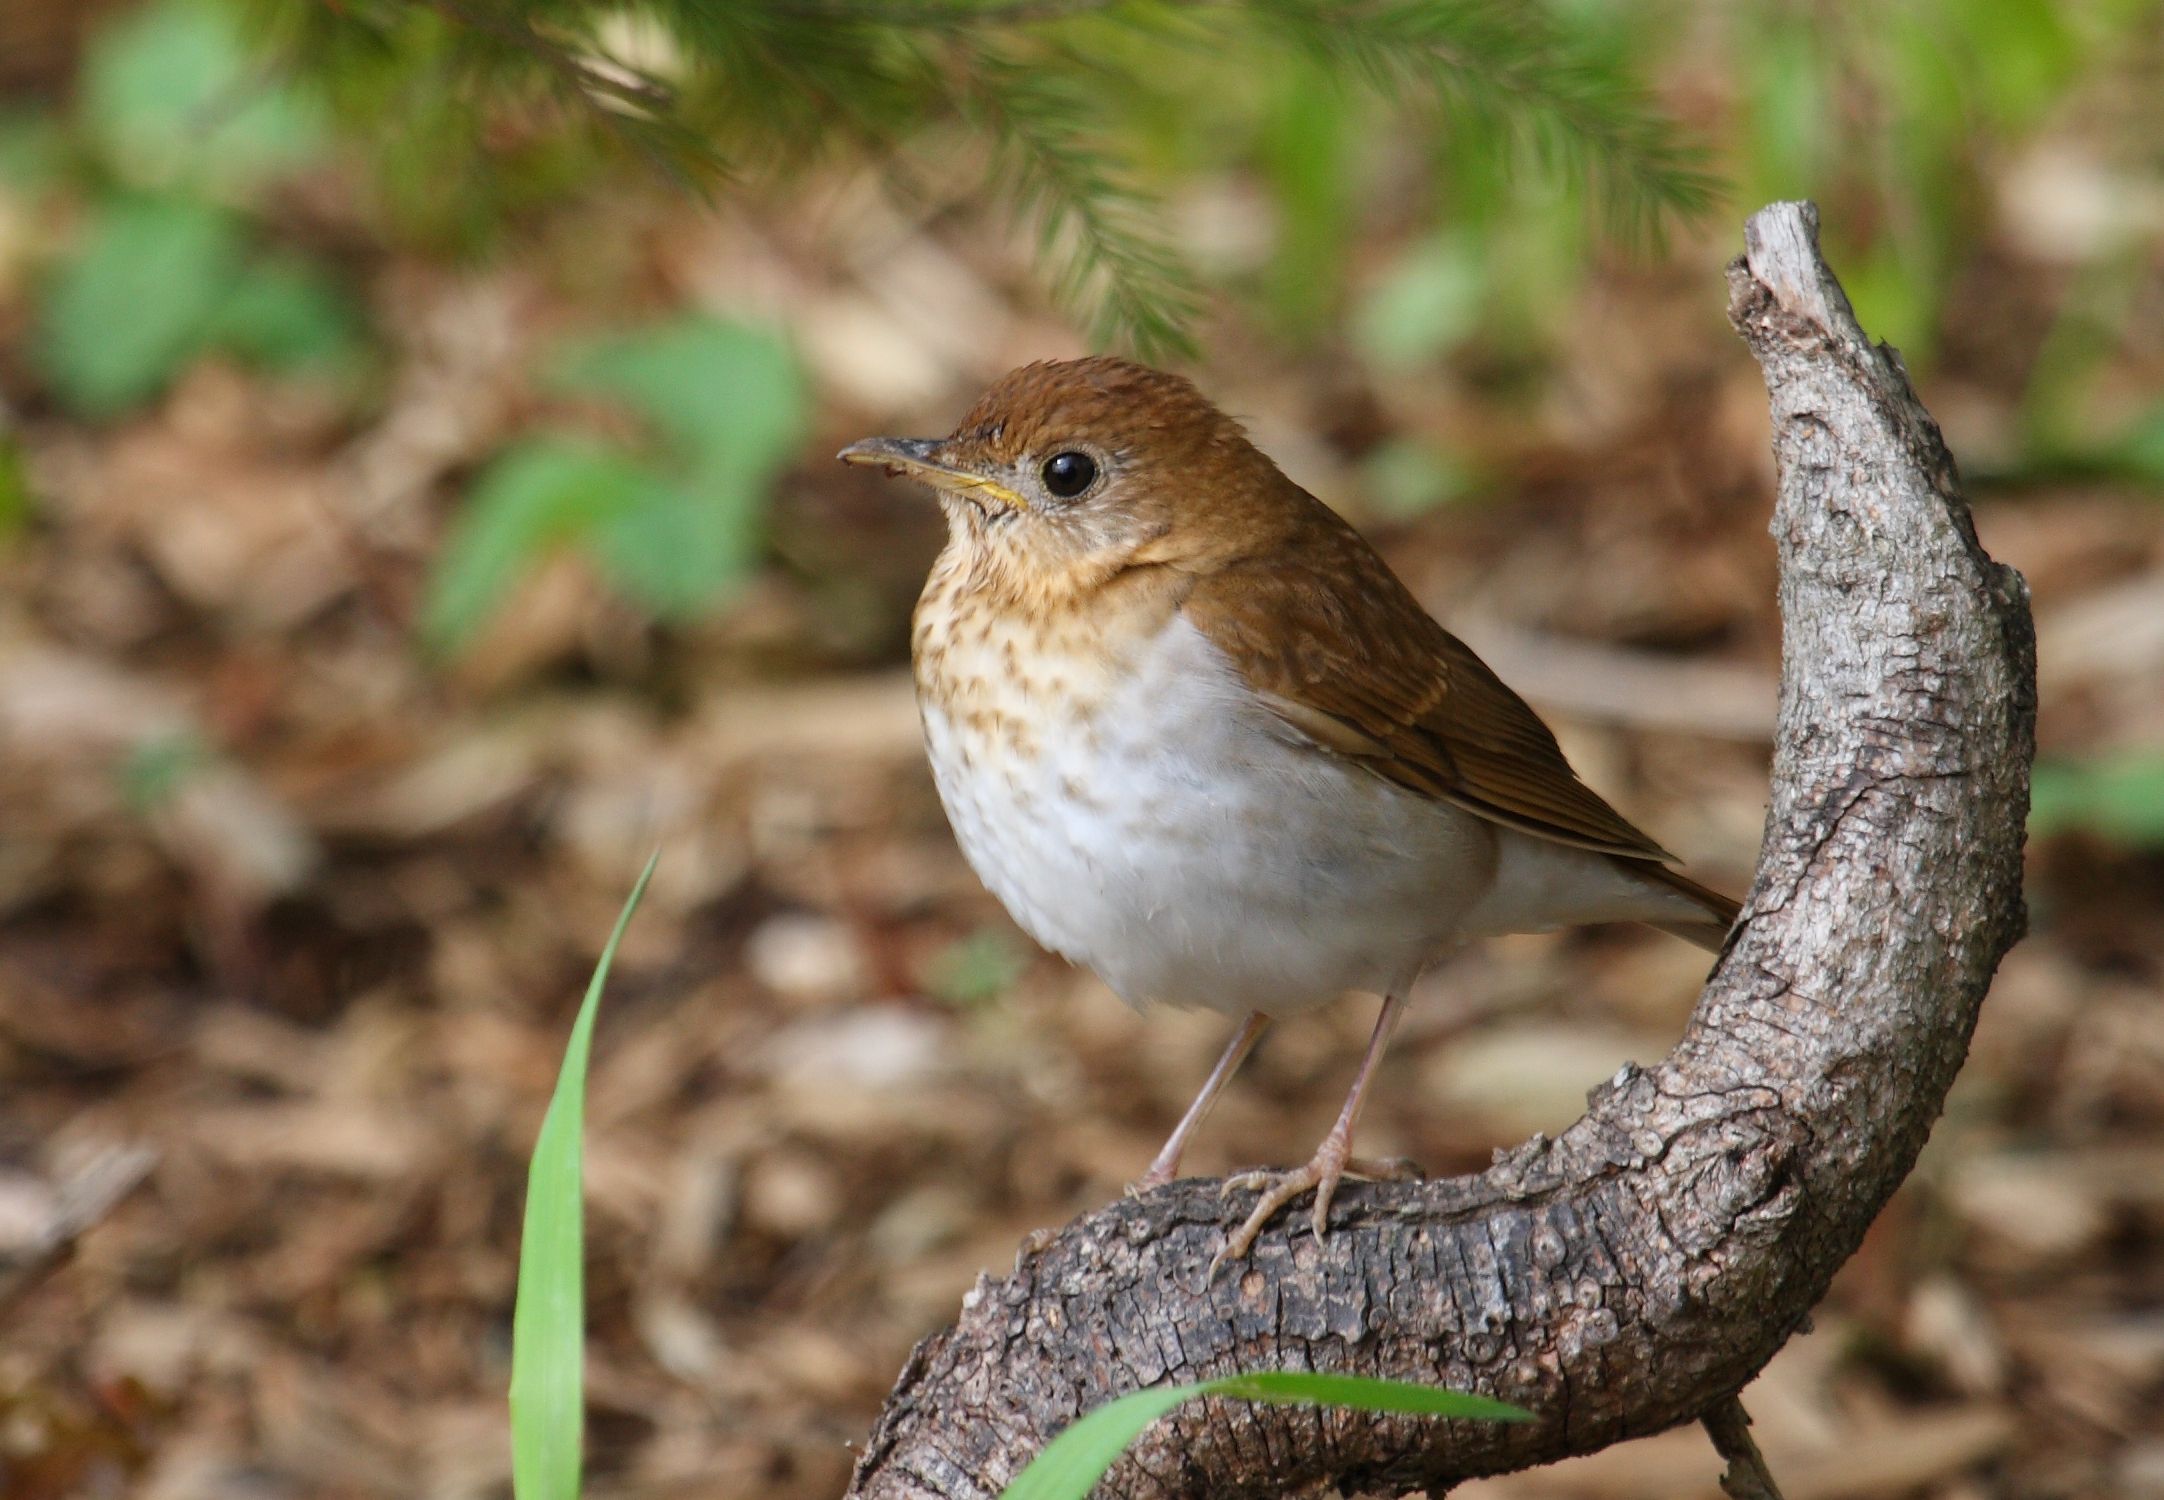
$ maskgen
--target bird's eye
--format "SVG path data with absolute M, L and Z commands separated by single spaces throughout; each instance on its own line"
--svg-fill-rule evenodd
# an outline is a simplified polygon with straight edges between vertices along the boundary
M 1047 490 L 1056 497 L 1073 498 L 1088 488 L 1097 476 L 1097 465 L 1088 455 L 1075 451 L 1063 451 L 1046 460 L 1041 472 Z

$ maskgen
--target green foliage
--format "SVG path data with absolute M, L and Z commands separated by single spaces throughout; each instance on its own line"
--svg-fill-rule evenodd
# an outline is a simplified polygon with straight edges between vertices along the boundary
M 1548 175 L 1588 185 L 1610 224 L 1632 239 L 1655 239 L 1668 215 L 1699 213 L 1711 205 L 1718 188 L 1699 158 L 1619 58 L 1593 12 L 1489 0 L 1370 0 L 1366 3 L 1318 4 L 1311 0 L 1267 0 L 1251 8 L 1256 16 L 1314 59 L 1396 103 L 1442 111 L 1452 125 L 1499 149 L 1496 158 L 1513 171 L 1530 164 Z
M 302 94 L 276 85 L 253 62 L 231 17 L 208 0 L 162 0 L 120 15 L 100 34 L 87 59 L 74 134 L 86 156 L 77 168 L 93 200 L 82 233 L 52 270 L 32 349 L 57 398 L 84 416 L 108 418 L 156 395 L 190 362 L 220 350 L 280 370 L 339 367 L 358 349 L 360 318 L 340 285 L 297 255 L 266 250 L 242 201 L 281 174 L 316 158 L 324 138 L 319 110 Z M 60 177 L 68 154 L 50 132 L 11 130 L 6 166 L 12 179 L 44 188 Z
M 2069 7 L 2046 0 L 1911 0 L 1804 7 L 1766 0 L 1737 8 L 1733 56 L 1743 85 L 1742 192 L 1747 203 L 1808 196 L 1828 204 L 1829 250 L 1864 326 L 1901 348 L 1913 366 L 1930 361 L 1955 262 L 1984 236 L 1989 208 L 1982 171 L 2004 147 L 2036 128 L 2087 70 L 2110 58 L 2151 4 Z
M 72 258 L 63 264 L 44 303 L 39 355 L 56 395 L 78 411 L 91 416 L 111 415 L 154 394 L 207 344 L 215 314 L 239 282 L 243 257 L 243 236 L 231 213 L 187 198 L 129 196 L 115 198 L 105 205 Z
M 1336 294 L 1355 226 L 1358 188 L 1352 132 L 1358 120 L 1335 81 L 1306 58 L 1296 58 L 1285 70 L 1269 106 L 1258 143 L 1260 162 L 1276 201 L 1280 228 L 1268 276 L 1267 304 L 1288 333 L 1309 337 L 1321 330 L 1336 311 Z
M 803 435 L 810 402 L 795 360 L 777 336 L 696 316 L 646 330 L 572 344 L 551 361 L 550 386 L 563 395 L 606 405 L 635 420 L 643 440 L 636 455 L 591 440 L 545 435 L 527 439 L 498 458 L 475 484 L 433 574 L 423 632 L 438 651 L 455 651 L 470 639 L 534 560 L 557 545 L 586 550 L 617 590 L 663 618 L 684 618 L 710 607 L 749 574 L 761 554 L 767 493 Z
M 2116 478 L 2151 488 L 2164 486 L 2164 402 L 2154 403 L 2128 420 L 2104 386 L 2128 325 L 2139 323 L 2141 301 L 2151 292 L 2155 247 L 2138 236 L 2124 236 L 2070 279 L 2054 320 L 2031 363 L 2021 409 L 2021 450 L 2001 480 L 2046 477 Z
M 2042 762 L 2033 771 L 2030 833 L 2039 836 L 2073 830 L 2092 832 L 2128 847 L 2164 848 L 2164 748 L 2154 748 L 2090 762 Z
M 300 256 L 269 251 L 256 256 L 216 308 L 208 325 L 208 342 L 273 370 L 333 369 L 350 359 L 363 336 L 358 311 L 342 287 L 322 268 Z
M 349 358 L 357 345 L 359 320 L 344 292 L 318 270 L 294 258 L 250 251 L 245 223 L 233 212 L 203 199 L 123 193 L 108 198 L 53 278 L 42 308 L 35 354 L 57 397 L 86 417 L 110 417 L 156 395 L 186 366 L 205 353 L 221 348 L 275 369 L 333 366 Z
M 565 171 L 629 156 L 670 178 L 704 185 L 842 153 L 871 157 L 912 197 L 975 183 L 1035 230 L 1055 292 L 1107 338 L 1155 354 L 1184 349 L 1200 300 L 1192 270 L 1169 236 L 1136 125 L 1154 120 L 1200 151 L 1230 139 L 1264 157 L 1285 201 L 1279 298 L 1295 325 L 1329 302 L 1334 261 L 1350 235 L 1343 166 L 1351 107 L 1383 105 L 1441 139 L 1472 127 L 1501 144 L 1514 170 L 1584 182 L 1610 223 L 1633 235 L 1707 206 L 1712 190 L 1692 151 L 1613 51 L 1582 45 L 1592 21 L 1522 0 L 1307 0 L 1173 5 L 1161 0 L 753 0 L 662 0 L 631 13 L 609 0 L 558 0 L 544 8 L 511 0 L 353 0 L 337 6 L 261 7 L 281 50 L 304 61 L 348 114 L 381 118 L 394 134 L 390 195 L 407 197 L 400 180 L 441 184 L 521 176 L 505 156 L 568 140 Z M 1276 103 L 1256 98 L 1252 78 L 1288 80 Z M 476 173 L 457 159 L 486 151 L 496 172 Z
M 556 545 L 587 539 L 609 517 L 636 504 L 651 488 L 649 475 L 634 462 L 592 444 L 542 437 L 528 440 L 496 460 L 475 482 L 435 566 L 424 613 L 423 634 L 436 649 L 450 651 L 467 642 L 537 556 Z
M 0 543 L 4 543 L 27 524 L 32 504 L 24 456 L 20 443 L 9 433 L 0 430 Z
M 583 1426 L 583 1098 L 595 1016 L 615 953 L 652 877 L 659 850 L 648 859 L 602 952 L 581 1005 L 530 1163 L 515 1302 L 510 1402 L 514 1493 L 518 1500 L 575 1500 L 579 1493 Z
M 1096 1409 L 1058 1435 L 1002 1493 L 1001 1500 L 1084 1500 L 1105 1472 L 1150 1424 L 1189 1399 L 1211 1396 L 1285 1405 L 1327 1405 L 1383 1413 L 1509 1422 L 1532 1420 L 1531 1414 L 1507 1403 L 1412 1383 L 1351 1376 L 1285 1371 L 1241 1374 L 1199 1383 L 1138 1391 Z
M 213 764 L 216 753 L 194 730 L 180 729 L 148 737 L 131 748 L 118 770 L 121 794 L 128 807 L 139 815 L 148 815 L 165 806 L 194 777 Z
M 948 946 L 933 958 L 924 983 L 933 997 L 958 1008 L 973 1008 L 997 999 L 1019 979 L 1028 966 L 1028 956 L 1006 929 L 984 928 Z
M 1415 516 L 1467 497 L 1477 489 L 1476 477 L 1444 448 L 1404 437 L 1381 444 L 1362 463 L 1362 491 L 1383 515 L 1399 518 Z
M 25 195 L 44 191 L 63 174 L 67 152 L 65 133 L 50 115 L 0 106 L 0 184 Z
M 1101 124 L 1086 79 L 1080 87 L 1057 67 L 1034 66 L 993 56 L 981 60 L 974 88 L 961 99 L 966 116 L 994 141 L 989 185 L 1037 225 L 1040 255 L 1052 273 L 1054 296 L 1066 305 L 1092 309 L 1099 336 L 1125 340 L 1145 355 L 1192 352 L 1186 330 L 1199 309 L 1190 273 L 1153 224 L 1158 209 L 1103 152 Z
M 1466 231 L 1447 230 L 1414 243 L 1374 284 L 1354 313 L 1352 332 L 1356 346 L 1372 363 L 1386 372 L 1417 367 L 1454 348 L 1480 325 L 1488 301 L 1489 281 L 1476 240 Z
M 2158 403 L 2132 424 L 2110 449 L 2110 456 L 2119 470 L 2155 486 L 2164 487 L 2164 403 Z
M 571 344 L 559 358 L 555 385 L 567 393 L 612 401 L 650 424 L 687 469 L 702 474 L 764 479 L 795 446 L 806 419 L 807 394 L 796 363 L 784 342 L 764 331 L 693 317 L 643 331 Z
M 1993 232 L 1986 181 L 2027 138 L 2065 118 L 2070 100 L 2117 64 L 2140 25 L 2159 16 L 2156 0 L 2069 7 L 2042 0 L 1844 0 L 1803 6 L 1792 0 L 1749 0 L 1730 7 L 1662 0 L 1626 7 L 1560 0 L 1554 12 L 1577 50 L 1599 57 L 1611 78 L 1656 73 L 1678 56 L 1677 37 L 1723 49 L 1709 70 L 1734 80 L 1734 117 L 1724 129 L 1744 209 L 1775 198 L 1813 197 L 1825 204 L 1828 246 L 1867 327 L 1895 342 L 1918 367 L 1934 356 L 1947 292 Z M 1597 188 L 1584 174 L 1524 172 L 1520 127 L 1474 113 L 1433 142 L 1434 227 L 1384 268 L 1353 307 L 1356 344 L 1380 373 L 1411 367 L 1475 343 L 1507 367 L 1546 348 L 1567 328 L 1591 254 L 1577 200 Z M 2066 360 L 2039 361 L 2038 395 L 2058 408 L 2081 408 L 2080 392 L 2058 399 Z M 2130 255 L 2115 268 L 2120 288 L 2145 286 L 2152 255 Z M 2059 422 L 2055 450 L 2110 441 Z M 1460 305 L 1441 296 L 1453 271 L 1469 294 Z M 2115 325 L 2108 308 L 2092 303 L 2087 323 Z M 2128 151 L 2145 150 L 2138 122 L 2131 124 Z M 2087 458 L 2110 463 L 2116 451 L 2094 451 Z
M 119 16 L 101 35 L 85 64 L 81 97 L 84 122 L 98 151 L 119 175 L 141 184 L 227 191 L 253 187 L 316 156 L 325 135 L 320 111 L 307 96 L 277 84 L 251 58 L 248 43 L 228 11 L 199 0 L 161 0 L 157 3 Z

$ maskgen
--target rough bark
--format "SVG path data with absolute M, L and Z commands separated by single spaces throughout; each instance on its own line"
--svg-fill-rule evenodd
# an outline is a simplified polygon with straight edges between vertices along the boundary
M 1427 1490 L 1592 1450 L 1723 1410 L 1801 1321 L 1912 1165 L 1960 1064 L 1995 964 L 2022 931 L 2021 858 L 2034 718 L 2033 640 L 2022 580 L 1981 552 L 1936 426 L 1911 392 L 1896 355 L 1867 341 L 1816 246 L 1816 209 L 1779 203 L 1753 216 L 1729 278 L 1731 319 L 1764 371 L 1773 417 L 1784 658 L 1771 807 L 1745 913 L 1672 1055 L 1650 1070 L 1628 1065 L 1590 1093 L 1588 1113 L 1557 1140 L 1534 1137 L 1473 1178 L 1346 1188 L 1321 1245 L 1292 1214 L 1264 1233 L 1248 1262 L 1211 1281 L 1205 1268 L 1246 1201 L 1220 1202 L 1216 1182 L 1186 1181 L 1094 1212 L 1023 1252 L 1011 1277 L 979 1280 L 955 1326 L 918 1346 L 862 1455 L 852 1496 L 991 1498 L 1055 1433 L 1095 1405 L 1139 1387 L 1261 1368 L 1310 1368 L 1407 1378 L 1502 1397 L 1540 1414 L 1530 1426 L 1485 1425 L 1221 1402 L 1194 1403 L 1154 1426 L 1099 1493 L 1159 1500 Z

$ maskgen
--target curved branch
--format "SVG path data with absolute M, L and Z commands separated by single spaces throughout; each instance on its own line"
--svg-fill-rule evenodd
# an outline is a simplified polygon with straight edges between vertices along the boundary
M 2034 716 L 2033 642 L 2023 582 L 1980 550 L 1936 427 L 1910 390 L 1896 355 L 1867 341 L 1816 247 L 1816 209 L 1779 203 L 1750 219 L 1744 257 L 1729 268 L 1730 316 L 1765 372 L 1780 486 L 1773 520 L 1786 631 L 1774 787 L 1760 864 L 1739 925 L 1673 1054 L 1650 1071 L 1628 1066 L 1591 1093 L 1588 1113 L 1557 1140 L 1535 1137 L 1474 1178 L 1346 1189 L 1325 1245 L 1302 1229 L 1266 1232 L 1246 1265 L 1212 1283 L 1205 1271 L 1228 1225 L 1214 1182 L 1182 1182 L 1094 1212 L 1023 1253 L 1011 1277 L 979 1280 L 955 1326 L 918 1346 L 861 1458 L 852 1496 L 989 1500 L 1056 1431 L 1101 1402 L 1138 1387 L 1254 1369 L 1307 1367 L 1421 1380 L 1508 1399 L 1541 1414 L 1530 1426 L 1485 1425 L 1204 1401 L 1161 1421 L 1109 1475 L 1102 1493 L 1158 1500 L 1424 1489 L 1550 1461 L 1717 1412 L 1790 1335 L 1912 1165 L 1957 1070 L 1996 962 L 2022 931 L 2021 856 Z

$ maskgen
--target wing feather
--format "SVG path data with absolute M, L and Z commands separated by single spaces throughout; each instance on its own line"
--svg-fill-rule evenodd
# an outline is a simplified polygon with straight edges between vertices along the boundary
M 1267 560 L 1235 561 L 1197 579 L 1182 608 L 1203 634 L 1224 651 L 1259 698 L 1295 735 L 1324 753 L 1355 761 L 1399 785 L 1540 837 L 1632 860 L 1667 861 L 1674 859 L 1577 778 L 1547 725 L 1472 652 L 1427 615 L 1377 554 L 1335 515 L 1311 500 L 1314 513 L 1290 545 L 1272 549 Z

